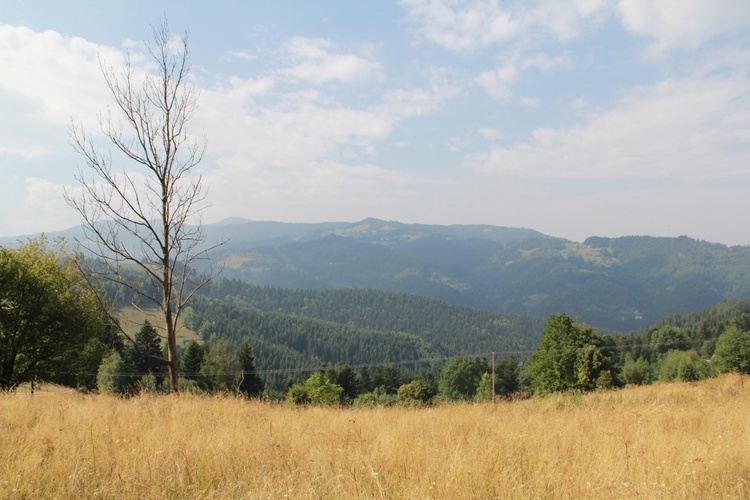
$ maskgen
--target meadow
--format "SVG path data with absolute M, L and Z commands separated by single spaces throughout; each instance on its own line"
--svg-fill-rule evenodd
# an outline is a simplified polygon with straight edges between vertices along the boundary
M 730 375 L 697 383 L 658 384 L 583 395 L 560 395 L 509 402 L 449 405 L 426 408 L 302 408 L 230 397 L 145 395 L 129 399 L 72 393 L 26 392 L 0 394 L 0 498 L 579 498 L 623 498 L 633 496 L 649 498 L 745 498 L 750 496 L 750 377 Z

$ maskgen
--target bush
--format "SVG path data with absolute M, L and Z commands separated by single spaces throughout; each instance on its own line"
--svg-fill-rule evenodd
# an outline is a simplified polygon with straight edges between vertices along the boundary
M 397 399 L 400 404 L 411 406 L 420 406 L 429 404 L 432 399 L 435 395 L 434 391 L 427 382 L 420 378 L 416 378 L 411 382 L 407 384 L 403 384 L 398 390 L 397 395 Z
M 652 383 L 652 379 L 651 368 L 648 362 L 642 357 L 635 361 L 631 358 L 626 360 L 625 364 L 623 366 L 621 374 L 623 382 L 627 384 L 638 385 L 646 385 Z
M 371 392 L 361 394 L 353 400 L 353 406 L 358 407 L 376 407 L 374 406 L 387 407 L 393 406 L 398 402 L 398 398 L 396 395 L 387 393 L 386 388 L 381 386 L 376 388 Z
M 662 361 L 659 379 L 665 381 L 693 381 L 705 379 L 714 375 L 714 371 L 711 365 L 706 361 L 701 359 L 695 350 L 685 351 L 672 350 L 668 352 Z
M 326 376 L 319 372 L 316 372 L 308 378 L 304 385 L 298 384 L 293 385 L 287 393 L 286 400 L 293 404 L 312 404 L 317 405 L 332 406 L 340 404 L 343 393 L 343 388 L 337 384 L 330 382 Z

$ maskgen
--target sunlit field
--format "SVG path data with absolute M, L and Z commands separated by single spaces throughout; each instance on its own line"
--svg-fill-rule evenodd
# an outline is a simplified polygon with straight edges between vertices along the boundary
M 553 498 L 621 498 L 636 496 L 651 498 L 741 498 L 750 496 L 750 378 L 727 376 L 694 384 L 667 384 L 585 395 L 563 395 L 494 404 L 444 406 L 422 409 L 351 409 L 297 408 L 225 397 L 145 396 L 129 399 L 70 393 L 0 394 L 0 497 L 30 498 L 183 498 Z

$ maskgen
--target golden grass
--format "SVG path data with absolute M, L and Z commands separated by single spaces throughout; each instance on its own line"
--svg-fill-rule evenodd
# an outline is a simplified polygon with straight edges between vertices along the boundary
M 230 398 L 189 396 L 144 396 L 126 400 L 112 397 L 72 394 L 29 395 L 20 393 L 0 395 L 0 497 L 39 498 L 285 498 L 623 498 L 637 495 L 646 498 L 741 498 L 750 496 L 750 378 L 733 375 L 694 384 L 664 384 L 582 396 L 562 395 L 496 404 L 444 406 L 425 409 L 349 409 L 295 408 Z

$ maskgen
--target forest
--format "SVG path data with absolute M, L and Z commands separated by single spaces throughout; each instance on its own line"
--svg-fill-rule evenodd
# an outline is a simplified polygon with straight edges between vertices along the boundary
M 623 334 L 608 334 L 562 311 L 546 318 L 502 313 L 461 306 L 417 295 L 355 288 L 306 290 L 252 285 L 235 279 L 219 278 L 202 288 L 192 299 L 181 320 L 192 336 L 185 336 L 178 347 L 181 390 L 203 393 L 229 392 L 301 404 L 388 405 L 397 403 L 420 404 L 526 396 L 564 391 L 585 391 L 649 384 L 656 381 L 699 380 L 727 372 L 750 373 L 750 300 L 722 302 L 704 310 L 669 316 L 647 328 Z M 18 249 L 2 249 L 3 294 L 2 339 L 3 371 L 0 381 L 5 389 L 36 381 L 47 381 L 83 390 L 129 394 L 166 390 L 165 345 L 158 326 L 145 321 L 134 335 L 121 332 L 117 316 L 98 311 L 97 300 L 63 250 L 41 239 Z M 117 308 L 129 304 L 144 308 L 132 291 L 103 282 L 100 295 Z M 86 314 L 85 330 L 64 323 L 53 344 L 47 334 L 50 318 L 79 317 Z

